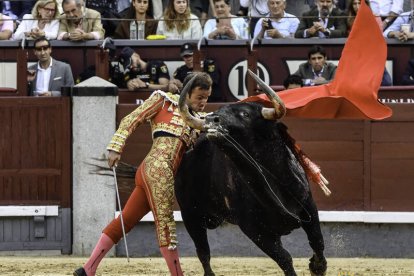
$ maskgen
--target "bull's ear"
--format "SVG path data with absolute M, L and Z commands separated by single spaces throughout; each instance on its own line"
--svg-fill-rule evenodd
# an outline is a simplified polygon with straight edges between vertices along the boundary
M 265 111 L 262 110 L 262 114 L 264 118 L 268 119 L 269 118 L 274 118 L 273 120 L 281 118 L 285 115 L 286 111 L 285 105 L 281 99 L 269 85 L 268 85 L 254 73 L 249 69 L 248 68 L 248 72 L 252 78 L 254 78 L 263 91 L 268 97 L 271 102 L 273 103 L 274 109 L 274 114 L 276 115 L 268 114 L 267 113 L 271 111 Z M 266 114 L 267 115 L 263 114 L 264 111 Z

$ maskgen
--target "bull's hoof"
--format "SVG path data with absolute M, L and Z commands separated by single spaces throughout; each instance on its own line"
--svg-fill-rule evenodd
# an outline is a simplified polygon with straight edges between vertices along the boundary
M 325 258 L 319 258 L 314 255 L 310 260 L 309 267 L 310 271 L 312 276 L 325 276 L 326 274 L 327 266 L 327 262 Z
M 215 273 L 214 272 L 210 272 L 208 273 L 204 273 L 204 276 L 215 276 Z
M 73 272 L 73 276 L 87 276 L 87 275 L 83 267 L 81 267 L 77 269 Z

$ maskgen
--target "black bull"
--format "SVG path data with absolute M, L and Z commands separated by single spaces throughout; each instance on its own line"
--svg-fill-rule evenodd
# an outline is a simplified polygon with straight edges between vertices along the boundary
M 323 254 L 324 244 L 319 222 L 318 214 L 305 173 L 294 153 L 292 142 L 288 137 L 285 126 L 275 120 L 264 119 L 261 112 L 262 106 L 257 103 L 238 103 L 223 107 L 205 118 L 210 131 L 200 137 L 193 149 L 187 152 L 184 156 L 176 177 L 175 190 L 185 226 L 195 245 L 198 257 L 203 266 L 205 275 L 214 275 L 210 265 L 210 250 L 207 238 L 207 230 L 216 228 L 225 221 L 239 226 L 242 232 L 279 265 L 286 275 L 296 275 L 290 254 L 282 247 L 281 236 L 288 234 L 296 228 L 302 227 L 306 233 L 311 247 L 314 253 L 308 264 L 312 275 L 324 275 L 326 271 L 326 260 Z

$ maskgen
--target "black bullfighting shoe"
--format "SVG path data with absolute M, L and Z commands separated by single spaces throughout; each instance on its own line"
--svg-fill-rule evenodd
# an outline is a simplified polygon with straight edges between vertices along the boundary
M 87 276 L 87 275 L 83 267 L 81 267 L 79 268 L 73 272 L 73 276 Z

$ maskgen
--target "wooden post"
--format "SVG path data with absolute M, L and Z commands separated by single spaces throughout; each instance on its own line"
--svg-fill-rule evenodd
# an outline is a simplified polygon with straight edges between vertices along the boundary
M 96 76 L 97 76 L 105 80 L 109 80 L 109 52 L 106 50 L 101 49 L 97 49 L 96 51 L 95 49 L 95 60 Z
M 257 73 L 257 51 L 255 50 L 251 50 L 253 51 L 248 50 L 247 66 L 252 72 Z M 257 95 L 257 84 L 255 80 L 246 72 L 247 81 L 247 85 L 248 95 L 249 96 Z
M 20 47 L 17 51 L 17 73 L 16 71 L 17 79 L 17 96 L 28 96 L 28 91 L 27 70 L 27 66 L 28 54 L 26 50 L 21 48 Z
M 197 49 L 195 49 L 193 53 L 193 71 L 196 72 L 202 72 L 203 70 L 202 66 L 201 65 L 201 61 L 205 60 L 204 59 L 204 53 L 201 51 Z

